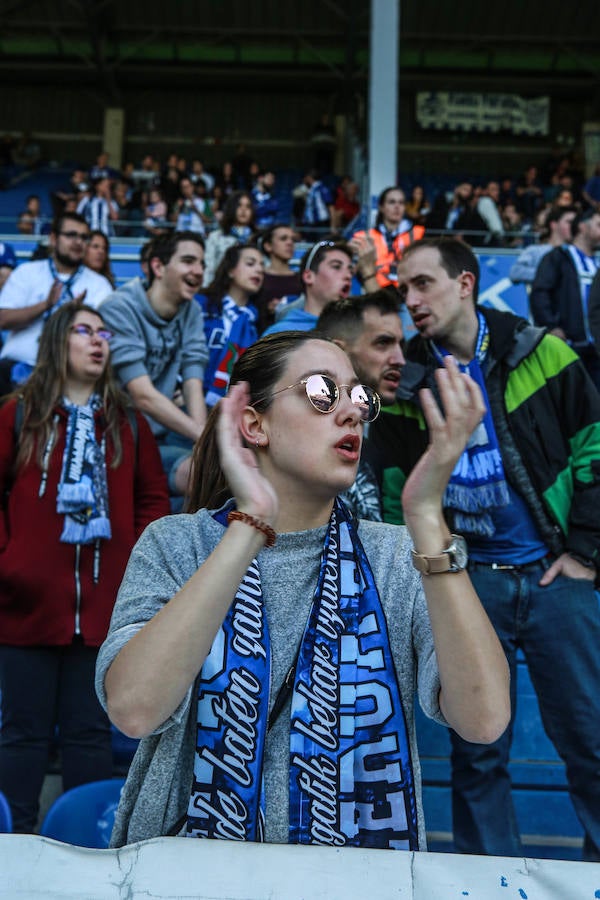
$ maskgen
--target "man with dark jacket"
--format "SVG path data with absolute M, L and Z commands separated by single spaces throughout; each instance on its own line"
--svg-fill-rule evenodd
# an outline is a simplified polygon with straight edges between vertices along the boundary
M 476 307 L 479 267 L 473 252 L 459 240 L 425 240 L 408 248 L 399 266 L 399 288 L 419 334 L 408 345 L 406 356 L 422 372 L 412 388 L 402 379 L 395 404 L 383 412 L 370 429 L 370 439 L 384 456 L 384 518 L 398 522 L 402 486 L 407 470 L 416 462 L 428 439 L 418 399 L 418 387 L 435 387 L 434 373 L 448 353 L 479 383 L 488 409 L 451 476 L 443 504 L 452 527 L 467 539 L 470 577 L 505 649 L 515 685 L 517 647 L 523 650 L 537 694 L 546 731 L 565 762 L 570 794 L 585 831 L 584 858 L 600 859 L 600 731 L 597 724 L 600 713 L 600 617 L 594 585 L 600 562 L 600 400 L 577 354 L 563 341 L 513 315 Z M 456 851 L 520 857 L 522 849 L 511 797 L 508 763 L 514 717 L 504 735 L 492 746 L 468 744 L 452 732 L 454 847 Z M 433 558 L 446 563 L 445 574 L 426 574 L 422 577 L 450 577 L 462 564 L 459 538 Z M 402 447 L 403 460 L 392 448 Z
M 530 306 L 535 324 L 543 326 L 568 343 L 578 353 L 596 386 L 600 390 L 600 359 L 590 330 L 588 309 L 590 285 L 598 268 L 594 253 L 600 246 L 600 214 L 589 208 L 575 217 L 571 225 L 573 242 L 556 248 L 547 254 L 540 263 L 531 289 Z

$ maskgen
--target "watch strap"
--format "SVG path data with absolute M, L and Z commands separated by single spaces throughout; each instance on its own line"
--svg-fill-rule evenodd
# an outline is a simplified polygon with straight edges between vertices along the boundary
M 451 561 L 449 552 L 443 552 L 438 555 L 430 556 L 418 553 L 412 549 L 412 561 L 415 568 L 423 574 L 441 574 L 451 571 Z

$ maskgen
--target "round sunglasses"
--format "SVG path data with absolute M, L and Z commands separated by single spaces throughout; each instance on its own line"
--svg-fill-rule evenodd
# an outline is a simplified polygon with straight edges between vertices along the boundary
M 273 396 L 301 385 L 305 387 L 306 395 L 310 403 L 317 411 L 325 414 L 333 412 L 339 403 L 340 393 L 340 388 L 347 388 L 352 403 L 359 411 L 362 422 L 373 422 L 379 414 L 381 406 L 379 395 L 370 387 L 362 384 L 352 385 L 337 385 L 335 381 L 327 375 L 319 374 L 313 374 L 289 386 L 273 392 Z

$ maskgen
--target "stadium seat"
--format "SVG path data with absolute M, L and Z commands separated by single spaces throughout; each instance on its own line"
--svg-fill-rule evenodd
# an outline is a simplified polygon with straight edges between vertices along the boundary
M 0 791 L 0 833 L 12 833 L 12 819 L 11 810 L 7 800 L 4 794 Z
M 40 835 L 78 846 L 105 850 L 108 846 L 121 791 L 125 779 L 119 778 L 87 783 L 74 788 L 64 793 L 52 804 L 45 817 L 40 830 Z

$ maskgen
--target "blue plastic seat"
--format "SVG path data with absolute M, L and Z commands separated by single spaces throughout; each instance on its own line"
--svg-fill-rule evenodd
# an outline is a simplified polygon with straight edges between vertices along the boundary
M 117 808 L 124 779 L 120 778 L 87 783 L 67 791 L 54 802 L 47 813 L 40 830 L 40 835 L 77 846 L 100 849 L 104 849 L 108 847 Z
M 0 833 L 12 833 L 12 816 L 9 804 L 4 794 L 0 791 Z

